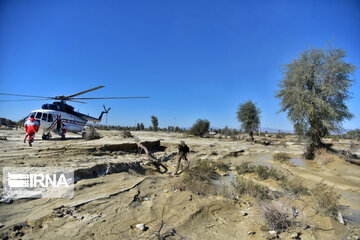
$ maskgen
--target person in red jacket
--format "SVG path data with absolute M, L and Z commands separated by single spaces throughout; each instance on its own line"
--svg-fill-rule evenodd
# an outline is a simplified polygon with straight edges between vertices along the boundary
M 67 132 L 66 127 L 64 123 L 62 123 L 61 131 L 62 135 L 61 134 L 61 139 L 65 139 L 66 132 L 66 130 Z
M 32 144 L 33 140 L 34 142 L 35 133 L 38 132 L 40 126 L 39 122 L 35 120 L 33 116 L 32 116 L 25 122 L 24 126 L 26 131 L 25 139 L 24 137 L 24 142 L 26 142 L 26 138 L 29 137 L 29 145 L 31 148 Z

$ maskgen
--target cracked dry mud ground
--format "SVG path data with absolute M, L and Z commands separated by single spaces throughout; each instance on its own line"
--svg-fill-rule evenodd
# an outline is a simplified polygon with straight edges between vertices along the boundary
M 133 142 L 131 139 L 123 139 L 119 131 L 100 131 L 103 138 L 92 141 L 84 141 L 77 136 L 69 134 L 69 139 L 65 141 L 54 139 L 50 141 L 42 141 L 38 135 L 34 147 L 30 148 L 22 142 L 23 133 L 19 131 L 0 131 L 0 134 L 7 136 L 8 141 L 2 141 L 0 148 L 0 168 L 12 166 L 56 166 L 73 167 L 83 174 L 75 186 L 75 195 L 73 199 L 19 199 L 10 204 L 0 203 L 0 237 L 14 239 L 154 239 L 160 234 L 167 239 L 265 239 L 261 230 L 262 222 L 258 201 L 245 196 L 239 201 L 234 201 L 221 196 L 199 196 L 189 191 L 182 191 L 175 189 L 182 176 L 173 177 L 168 173 L 162 174 L 154 171 L 154 167 L 141 165 L 145 157 L 132 151 L 119 151 L 104 146 Z M 279 164 L 270 160 L 273 153 L 281 151 L 298 158 L 304 147 L 289 140 L 290 144 L 286 147 L 275 145 L 266 146 L 236 141 L 212 139 L 202 139 L 171 133 L 133 132 L 143 141 L 152 141 L 161 140 L 161 145 L 166 147 L 165 151 L 155 151 L 154 156 L 160 158 L 167 157 L 167 165 L 170 171 L 174 170 L 176 159 L 176 145 L 183 139 L 192 148 L 188 158 L 193 162 L 198 159 L 207 159 L 229 163 L 233 174 L 235 166 L 243 159 L 251 160 L 255 163 L 270 165 L 304 177 L 304 183 L 310 187 L 321 181 L 333 186 L 342 194 L 341 204 L 355 210 L 360 210 L 359 168 L 344 162 L 334 162 L 325 168 L 311 163 L 301 166 Z M 308 219 L 311 229 L 302 232 L 301 239 L 345 239 L 358 230 L 357 226 L 349 228 L 332 219 L 314 214 L 309 205 L 302 212 Z M 306 200 L 292 199 L 291 204 L 301 207 L 305 205 Z M 134 225 L 144 223 L 149 228 L 145 231 L 140 231 Z M 104 169 L 109 166 L 113 168 L 112 174 L 104 175 Z M 284 239 L 290 239 L 291 231 L 279 235 Z M 275 188 L 272 180 L 267 180 L 262 183 Z M 238 156 L 231 154 L 240 150 L 246 150 Z M 245 211 L 249 214 L 243 217 L 239 211 Z M 255 231 L 256 235 L 248 235 L 248 231 Z

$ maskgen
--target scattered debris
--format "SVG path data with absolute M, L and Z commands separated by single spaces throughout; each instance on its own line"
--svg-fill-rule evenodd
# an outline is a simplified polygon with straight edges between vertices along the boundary
M 248 235 L 253 235 L 257 233 L 254 231 L 250 231 L 249 230 Z
M 160 173 L 160 165 L 164 170 L 163 174 L 164 173 L 168 171 L 167 167 L 159 160 L 152 156 L 150 152 L 148 151 L 147 147 L 143 145 L 137 137 L 133 136 L 139 149 L 145 150 L 144 151 L 147 157 L 148 161 L 150 161 L 156 168 Z
M 340 211 L 338 213 L 338 220 L 341 224 L 345 225 L 345 222 L 342 215 Z
M 146 225 L 144 224 L 136 224 L 136 226 L 135 227 L 142 231 L 146 231 L 147 229 Z
M 292 207 L 293 212 L 293 216 L 295 219 L 298 215 L 299 214 L 295 207 Z
M 304 228 L 304 230 L 305 230 L 312 228 L 308 225 L 307 224 Z
M 61 218 L 65 215 L 61 212 L 56 212 L 56 216 L 60 218 Z
M 248 214 L 248 213 L 244 211 L 240 211 L 240 214 L 243 216 L 247 216 Z
M 278 234 L 277 231 L 270 231 L 268 232 L 271 237 L 274 238 L 278 238 Z
M 0 140 L 7 140 L 7 137 L 5 136 L 0 136 Z
M 229 156 L 236 157 L 240 155 L 240 154 L 245 152 L 246 151 L 242 149 L 238 151 L 232 151 L 225 156 Z
M 300 239 L 300 233 L 295 233 L 291 235 L 291 238 L 294 239 Z

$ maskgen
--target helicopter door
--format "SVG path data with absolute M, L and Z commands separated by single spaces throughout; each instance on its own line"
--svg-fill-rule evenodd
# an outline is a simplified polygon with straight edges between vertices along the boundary
M 53 115 L 52 114 L 48 114 L 48 122 L 53 122 Z

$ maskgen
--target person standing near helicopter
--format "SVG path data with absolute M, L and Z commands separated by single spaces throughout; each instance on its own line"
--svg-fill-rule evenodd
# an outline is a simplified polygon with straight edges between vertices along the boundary
M 61 139 L 65 139 L 66 131 L 66 125 L 63 123 L 62 122 L 61 129 Z
M 57 117 L 57 130 L 60 134 L 60 132 L 62 125 L 61 115 L 60 113 Z
M 32 116 L 24 123 L 25 131 L 26 129 L 26 133 L 25 137 L 24 142 L 26 142 L 26 138 L 29 137 L 28 143 L 29 141 L 29 146 L 32 147 L 32 142 L 34 141 L 35 133 L 38 132 L 40 126 L 39 122 L 34 119 L 34 116 Z

